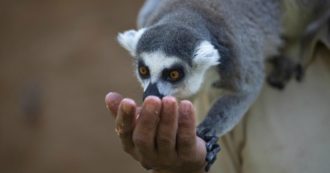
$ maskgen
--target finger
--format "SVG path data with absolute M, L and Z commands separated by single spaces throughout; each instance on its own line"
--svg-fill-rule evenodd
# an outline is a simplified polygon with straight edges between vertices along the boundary
M 136 109 L 136 105 L 134 101 L 130 99 L 129 99 L 124 98 L 121 102 L 119 106 L 118 113 L 116 119 L 116 131 L 120 138 L 123 147 L 125 151 L 131 154 L 133 154 L 132 153 L 134 149 L 134 145 L 132 140 L 132 136 L 135 124 L 135 119 L 136 121 L 135 115 Z
M 119 105 L 123 98 L 120 94 L 112 92 L 111 92 L 107 94 L 105 98 L 106 107 L 110 110 L 112 114 L 116 117 L 118 110 Z
M 178 154 L 182 157 L 188 156 L 189 157 L 196 147 L 196 140 L 195 119 L 195 114 L 191 102 L 187 101 L 181 101 L 179 107 L 179 118 L 177 140 L 177 149 Z
M 159 115 L 161 107 L 161 102 L 159 98 L 152 96 L 151 96 L 145 99 L 139 118 L 137 120 L 135 129 L 133 133 L 133 140 L 134 144 L 144 160 L 143 159 L 141 163 L 147 165 L 147 163 L 143 163 L 145 161 L 150 161 L 155 158 L 156 153 L 155 148 L 155 136 L 159 120 Z
M 157 138 L 157 145 L 158 155 L 168 160 L 176 154 L 175 149 L 176 137 L 178 125 L 178 105 L 176 99 L 173 97 L 164 97 L 162 100 L 162 110 L 160 116 L 160 121 L 158 127 L 158 131 L 156 136 Z

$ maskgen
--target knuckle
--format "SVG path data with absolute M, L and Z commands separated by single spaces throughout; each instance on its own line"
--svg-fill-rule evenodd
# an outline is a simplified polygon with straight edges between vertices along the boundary
M 115 131 L 120 138 L 123 139 L 130 138 L 132 135 L 132 131 L 131 129 L 123 128 L 116 128 Z
M 158 143 L 163 146 L 163 145 L 167 146 L 172 144 L 173 142 L 171 138 L 169 137 L 163 136 L 159 136 L 158 139 Z
M 183 147 L 189 147 L 193 145 L 194 143 L 194 141 L 191 136 L 185 135 L 181 135 L 179 138 L 179 145 L 181 145 Z
M 134 136 L 133 139 L 133 143 L 137 146 L 141 147 L 145 147 L 148 146 L 148 141 L 142 136 Z
M 123 128 L 120 132 L 119 136 L 122 137 L 126 137 L 131 136 L 132 132 L 132 130 L 127 128 Z

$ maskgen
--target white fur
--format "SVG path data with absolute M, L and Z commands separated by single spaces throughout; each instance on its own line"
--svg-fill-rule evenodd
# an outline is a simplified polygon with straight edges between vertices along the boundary
M 174 95 L 173 90 L 173 88 L 171 84 L 170 83 L 162 82 L 158 82 L 157 85 L 157 87 L 159 91 L 161 94 L 166 96 L 167 95 L 172 95 L 172 96 Z
M 194 67 L 185 81 L 185 87 L 180 88 L 175 91 L 180 98 L 184 98 L 192 96 L 192 95 L 197 93 L 203 84 L 205 76 L 206 71 L 211 68 L 211 67 L 219 64 L 220 62 L 220 56 L 218 52 L 214 47 L 214 46 L 207 41 L 204 41 L 200 43 L 200 44 L 196 49 L 194 54 L 193 61 Z
M 153 83 L 157 81 L 160 76 L 162 71 L 166 68 L 168 68 L 175 64 L 180 62 L 178 58 L 174 57 L 170 57 L 166 56 L 163 52 L 159 51 L 151 53 L 142 53 L 140 56 L 143 60 L 146 66 L 148 66 L 150 72 L 151 78 L 151 82 Z
M 204 78 L 206 71 L 207 70 L 201 69 L 195 68 L 197 69 L 192 70 L 190 74 L 188 76 L 187 74 L 183 84 L 179 87 L 175 89 L 174 88 L 173 95 L 181 99 L 188 98 L 197 93 L 200 89 L 204 82 Z
M 205 69 L 207 69 L 212 66 L 217 65 L 220 63 L 220 56 L 218 52 L 214 47 L 212 44 L 207 41 L 202 41 L 199 46 L 198 45 L 195 51 L 193 61 L 196 66 L 201 67 Z
M 136 54 L 136 48 L 139 40 L 145 31 L 147 29 L 143 28 L 137 31 L 135 30 L 129 30 L 122 33 L 119 33 L 117 37 L 118 42 L 122 45 L 121 46 L 128 50 L 132 56 L 135 56 Z

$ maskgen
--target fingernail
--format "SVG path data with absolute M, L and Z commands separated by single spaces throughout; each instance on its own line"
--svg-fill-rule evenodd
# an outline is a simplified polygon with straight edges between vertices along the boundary
M 159 112 L 157 110 L 157 106 L 161 104 L 161 100 L 157 97 L 153 96 L 149 96 L 149 98 L 148 96 L 144 103 L 146 111 L 147 111 L 151 113 L 158 114 Z
M 135 103 L 131 100 L 129 99 L 125 99 L 124 98 L 123 103 L 124 101 L 123 108 L 124 113 L 129 114 L 133 111 L 132 110 L 133 106 L 131 106 Z
M 146 104 L 146 111 L 151 112 L 155 111 L 154 110 L 154 106 L 150 104 Z
M 145 103 L 145 108 L 147 112 L 154 112 L 155 111 L 155 107 L 154 103 L 148 102 Z
M 171 96 L 167 96 L 163 98 L 162 101 L 168 103 L 172 103 L 172 104 L 177 102 L 176 98 Z
M 113 108 L 114 105 L 118 104 L 113 94 L 111 92 L 107 94 L 105 99 L 106 103 L 106 107 L 109 109 Z
M 188 100 L 184 100 L 182 101 L 181 102 L 181 112 L 184 114 L 189 114 L 192 110 L 193 109 L 192 106 L 191 102 L 187 101 Z
M 112 93 L 113 92 L 109 92 L 107 95 L 106 93 L 105 100 L 107 103 L 107 100 L 111 97 Z

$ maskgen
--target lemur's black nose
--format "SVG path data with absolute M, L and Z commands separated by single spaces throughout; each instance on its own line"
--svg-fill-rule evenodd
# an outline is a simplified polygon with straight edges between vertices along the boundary
M 161 99 L 165 96 L 163 95 L 159 92 L 159 91 L 157 86 L 155 82 L 155 84 L 150 83 L 152 84 L 149 84 L 143 95 L 143 99 L 144 101 L 146 97 L 151 96 L 155 96 Z

